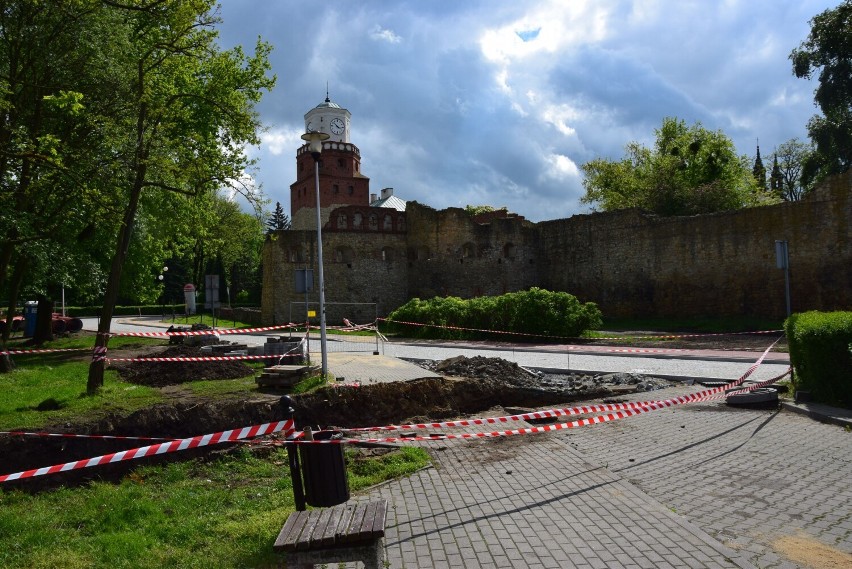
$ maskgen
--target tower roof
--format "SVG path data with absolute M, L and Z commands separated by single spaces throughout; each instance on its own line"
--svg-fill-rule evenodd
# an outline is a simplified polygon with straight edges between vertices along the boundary
M 340 109 L 341 107 L 337 104 L 331 101 L 329 97 L 327 96 L 324 101 L 316 106 L 315 108 L 329 108 Z

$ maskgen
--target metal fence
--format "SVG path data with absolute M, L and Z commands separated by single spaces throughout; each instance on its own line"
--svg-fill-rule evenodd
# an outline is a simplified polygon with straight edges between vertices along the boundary
M 377 330 L 377 303 L 368 303 L 326 302 L 326 352 L 365 352 L 382 353 L 384 337 Z M 320 332 L 319 303 L 291 301 L 289 305 L 289 321 L 294 323 L 307 321 L 310 325 L 307 341 L 309 353 L 320 353 Z M 309 311 L 313 311 L 317 316 L 307 316 Z M 303 332 L 291 332 L 293 336 Z

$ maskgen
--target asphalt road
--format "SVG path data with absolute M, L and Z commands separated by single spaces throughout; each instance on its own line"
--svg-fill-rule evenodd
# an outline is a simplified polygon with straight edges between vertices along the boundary
M 621 347 L 614 348 L 565 345 L 529 346 L 504 346 L 467 345 L 459 343 L 409 342 L 379 342 L 378 350 L 382 355 L 408 359 L 440 360 L 461 355 L 469 357 L 477 356 L 498 357 L 525 367 L 564 371 L 599 372 L 610 373 L 623 372 L 674 378 L 737 379 L 756 361 L 760 354 L 755 352 L 724 352 L 709 350 L 659 350 Z M 167 323 L 160 322 L 158 317 L 121 318 L 112 321 L 111 332 L 151 331 L 168 327 Z M 784 373 L 789 368 L 789 359 L 785 353 L 772 353 L 750 378 L 756 380 L 765 380 Z M 358 343 L 343 341 L 330 335 L 327 342 L 327 352 L 348 351 L 372 352 L 377 349 L 374 339 Z M 264 333 L 235 334 L 222 337 L 232 342 L 253 345 L 265 343 L 268 337 L 278 338 L 283 334 Z M 86 318 L 83 329 L 97 330 L 97 318 Z M 320 342 L 314 338 L 310 344 L 310 351 L 319 351 Z M 767 348 L 774 339 L 767 337 Z

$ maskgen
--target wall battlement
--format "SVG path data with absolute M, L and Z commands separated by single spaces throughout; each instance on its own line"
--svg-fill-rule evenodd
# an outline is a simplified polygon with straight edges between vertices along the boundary
M 498 295 L 535 286 L 574 294 L 582 301 L 596 301 L 605 315 L 624 317 L 752 316 L 778 319 L 785 316 L 784 273 L 775 266 L 774 240 L 789 241 L 792 307 L 794 311 L 852 309 L 852 172 L 833 178 L 802 201 L 700 216 L 661 217 L 634 210 L 579 215 L 535 224 L 518 217 L 495 218 L 484 224 L 474 222 L 464 210 L 455 207 L 440 211 L 411 201 L 405 213 L 406 231 L 393 233 L 337 230 L 322 233 L 327 302 L 376 302 L 381 317 L 413 297 Z M 304 296 L 294 294 L 294 269 L 314 265 L 315 231 L 278 231 L 264 247 L 263 323 L 287 321 L 289 301 L 304 301 Z M 328 313 L 329 324 L 334 318 L 355 317 Z

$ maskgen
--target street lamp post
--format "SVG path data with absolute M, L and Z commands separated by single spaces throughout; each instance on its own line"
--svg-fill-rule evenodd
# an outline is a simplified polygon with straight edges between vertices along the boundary
M 322 244 L 321 221 L 321 210 L 319 176 L 319 163 L 322 150 L 322 142 L 331 136 L 327 134 L 315 131 L 309 131 L 300 137 L 309 144 L 309 150 L 315 162 L 316 221 L 317 229 L 317 244 L 318 276 L 320 315 L 321 358 L 322 366 L 321 371 L 323 379 L 327 379 L 327 368 L 326 319 Z
M 158 279 L 159 282 L 164 285 L 164 289 L 165 289 L 165 274 L 168 270 L 168 266 L 163 266 L 162 269 L 161 274 L 159 274 Z M 164 318 L 165 318 L 165 310 L 164 306 L 165 298 L 165 291 L 166 290 L 162 290 L 160 295 L 161 305 L 161 311 Z

